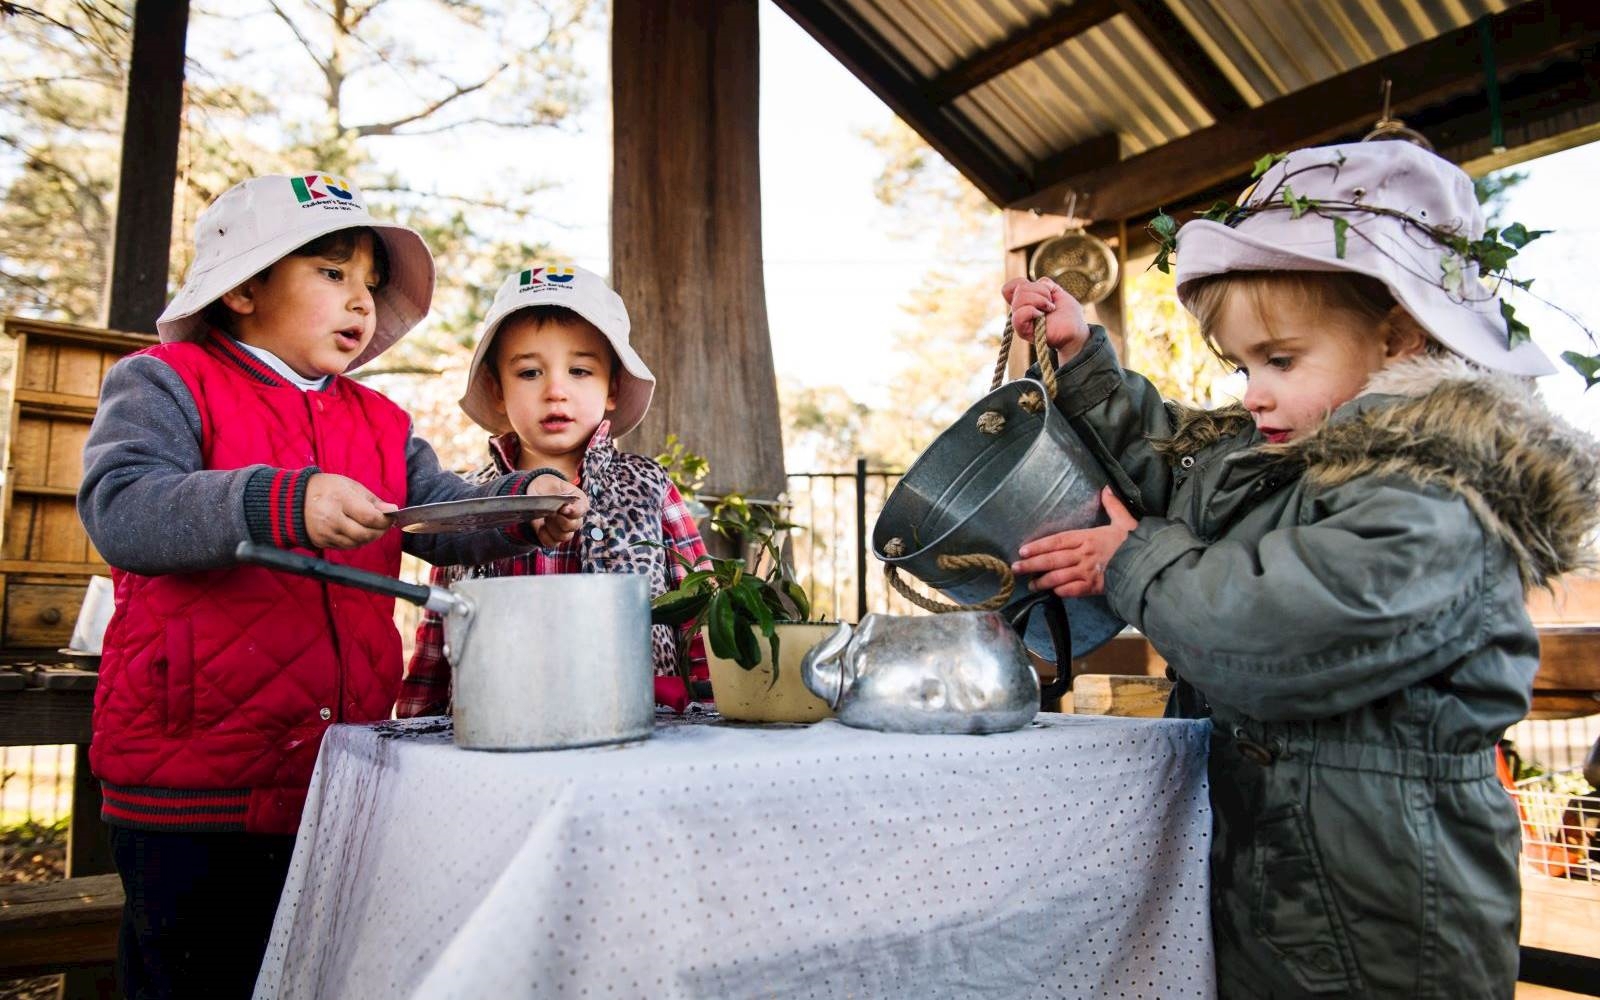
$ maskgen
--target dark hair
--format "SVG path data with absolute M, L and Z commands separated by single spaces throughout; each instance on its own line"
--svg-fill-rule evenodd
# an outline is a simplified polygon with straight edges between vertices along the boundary
M 319 257 L 343 264 L 354 257 L 364 238 L 370 241 L 378 288 L 386 287 L 390 276 L 390 264 L 386 245 L 376 231 L 369 227 L 354 227 L 334 231 L 318 237 L 290 251 L 283 257 Z M 232 332 L 233 313 L 218 297 L 202 310 L 202 318 L 212 326 Z M 253 280 L 266 280 L 276 261 L 253 276 Z
M 595 325 L 570 308 L 553 305 L 540 305 L 520 308 L 505 316 L 496 327 L 493 339 L 484 357 L 484 368 L 492 378 L 499 380 L 498 363 L 501 332 L 514 322 L 529 322 L 538 330 L 553 323 L 579 323 L 595 330 L 606 344 L 606 352 L 610 370 L 608 374 L 614 379 L 621 367 L 620 359 L 610 341 Z

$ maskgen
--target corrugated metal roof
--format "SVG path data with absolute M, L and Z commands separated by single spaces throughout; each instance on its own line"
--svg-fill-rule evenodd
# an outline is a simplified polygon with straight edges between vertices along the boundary
M 1071 168 L 1071 152 L 1081 144 L 1115 134 L 1122 159 L 1155 149 L 1217 124 L 1218 115 L 1257 108 L 1516 6 L 1518 0 L 1074 0 L 777 0 L 882 93 L 895 94 L 922 112 L 915 126 L 960 145 L 967 155 L 960 166 L 992 194 L 1040 189 Z M 1043 51 L 1027 53 L 997 73 L 973 73 L 972 87 L 950 83 L 1007 45 L 1077 14 L 1081 31 Z M 1373 90 L 1370 116 L 1378 118 L 1382 96 Z M 1396 100 L 1404 98 L 1408 80 L 1394 80 Z

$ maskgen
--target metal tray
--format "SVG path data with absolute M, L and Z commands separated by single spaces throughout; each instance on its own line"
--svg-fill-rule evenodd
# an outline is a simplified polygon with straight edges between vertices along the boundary
M 428 534 L 465 532 L 516 525 L 554 512 L 573 498 L 567 496 L 515 494 L 412 506 L 395 511 L 389 515 L 396 526 L 407 532 Z

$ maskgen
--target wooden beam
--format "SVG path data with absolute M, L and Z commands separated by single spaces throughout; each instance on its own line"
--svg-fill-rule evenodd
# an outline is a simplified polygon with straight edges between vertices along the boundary
M 1221 119 L 1243 111 L 1249 106 L 1247 102 L 1193 35 L 1188 31 L 1163 0 L 1117 0 L 1117 5 L 1160 56 L 1173 70 L 1190 92 L 1213 118 Z
M 995 204 L 1001 206 L 1024 196 L 1034 186 L 1012 166 L 991 152 L 987 144 L 979 141 L 968 131 L 963 117 L 953 109 L 940 109 L 931 104 L 911 75 L 882 55 L 893 48 L 867 25 L 847 21 L 828 4 L 805 0 L 775 0 L 775 4 L 811 35 Z
M 1319 143 L 1365 129 L 1373 119 L 1372 98 L 1384 78 L 1407 81 L 1393 112 L 1401 115 L 1479 90 L 1483 85 L 1478 28 L 1468 26 L 1224 120 L 1215 125 L 1107 167 L 1082 173 L 1008 204 L 1010 208 L 1051 210 L 1073 189 L 1088 198 L 1086 213 L 1100 219 L 1132 219 L 1246 175 L 1252 162 L 1262 154 Z M 1600 5 L 1587 0 L 1540 0 L 1508 9 L 1491 20 L 1501 76 L 1574 55 L 1600 43 Z
M 156 320 L 165 305 L 184 78 L 184 66 L 189 0 L 138 0 L 135 6 L 105 325 L 114 329 L 154 333 Z
M 1119 12 L 1119 0 L 1077 0 L 1072 4 L 1034 21 L 989 49 L 978 52 L 932 80 L 923 90 L 927 98 L 936 105 L 943 105 L 1017 66 L 1101 24 Z
M 1121 138 L 1118 132 L 1112 131 L 1098 135 L 1079 143 L 1040 162 L 1034 170 L 1033 179 L 1036 188 L 1045 187 L 1092 169 L 1113 167 L 1121 161 Z M 1056 211 L 1069 208 L 1067 203 L 1056 206 Z

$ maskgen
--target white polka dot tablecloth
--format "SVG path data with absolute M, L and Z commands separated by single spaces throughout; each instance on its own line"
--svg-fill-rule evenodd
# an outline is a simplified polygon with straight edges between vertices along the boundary
M 1207 723 L 1043 715 L 1025 730 L 988 736 L 910 735 L 851 729 L 831 720 L 801 728 L 659 721 L 651 739 L 621 746 L 538 753 L 485 753 L 456 749 L 445 718 L 334 729 L 325 738 L 257 991 L 256 1000 L 283 998 L 841 998 L 1214 997 L 1206 867 L 1211 823 L 1206 783 Z

